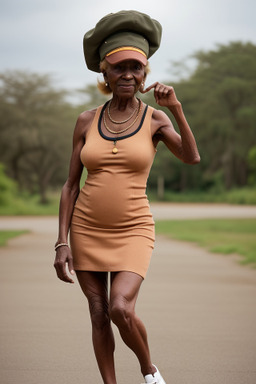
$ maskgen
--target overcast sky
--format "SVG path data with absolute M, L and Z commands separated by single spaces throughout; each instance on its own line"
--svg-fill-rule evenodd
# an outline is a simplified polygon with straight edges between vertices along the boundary
M 150 60 L 151 73 L 148 77 L 147 84 L 158 81 L 170 80 L 170 74 L 171 62 L 183 60 L 197 50 L 207 50 L 214 49 L 218 43 L 225 44 L 237 40 L 256 43 L 256 0 L 128 0 L 124 2 L 116 0 L 0 0 L 0 47 L 1 51 L 0 62 L 0 71 L 11 69 L 19 69 L 42 73 L 50 73 L 54 75 L 59 86 L 65 88 L 80 88 L 90 84 L 95 84 L 99 75 L 88 70 L 84 62 L 82 43 L 84 33 L 93 28 L 100 18 L 111 12 L 115 12 L 125 9 L 134 9 L 148 14 L 159 21 L 162 25 L 163 29 L 162 43 L 160 48 Z

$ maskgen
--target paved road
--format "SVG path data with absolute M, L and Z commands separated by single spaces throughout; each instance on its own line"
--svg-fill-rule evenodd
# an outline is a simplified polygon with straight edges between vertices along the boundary
M 256 271 L 239 265 L 235 259 L 225 256 L 211 254 L 194 245 L 168 240 L 158 237 L 148 275 L 143 285 L 137 307 L 137 311 L 145 323 L 147 328 L 153 361 L 159 366 L 168 384 L 256 384 Z M 101 382 L 93 355 L 87 305 L 77 283 L 71 286 L 57 280 L 52 266 L 53 260 L 53 247 L 57 231 L 57 221 L 55 217 L 44 218 L 0 218 L 0 228 L 29 228 L 32 232 L 10 241 L 9 246 L 1 249 L 1 278 L 0 377 L 1 384 L 96 384 Z M 184 205 L 160 206 L 154 205 L 152 209 L 155 218 L 166 217 L 168 209 L 172 218 L 191 218 L 193 210 L 200 217 L 214 217 L 218 208 L 222 217 L 256 217 L 255 207 L 225 207 L 225 215 L 223 216 L 224 206 L 206 206 Z M 116 361 L 118 384 L 139 384 L 143 382 L 136 359 L 133 355 L 122 343 L 115 328 L 116 342 Z M 208 214 L 202 212 L 202 208 L 208 209 Z
M 172 219 L 176 220 L 213 218 L 256 218 L 256 206 L 231 205 L 225 204 L 201 204 L 179 203 L 153 203 L 151 206 L 151 210 L 155 220 L 162 219 Z M 0 217 L 0 229 L 28 229 L 33 231 L 42 233 L 43 232 L 56 233 L 57 225 L 57 218 L 52 216 L 46 217 L 28 217 L 24 216 L 10 217 Z

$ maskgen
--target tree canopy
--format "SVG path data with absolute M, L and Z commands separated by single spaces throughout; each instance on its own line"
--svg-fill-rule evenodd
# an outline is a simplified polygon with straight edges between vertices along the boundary
M 49 75 L 41 75 L 17 71 L 0 74 L 1 85 L 0 90 L 0 98 L 1 102 L 0 113 L 0 161 L 6 165 L 8 175 L 17 180 L 20 190 L 27 189 L 32 193 L 36 192 L 40 193 L 42 202 L 45 202 L 47 188 L 51 185 L 62 183 L 65 177 L 68 164 L 67 154 L 70 153 L 72 133 L 70 125 L 74 119 L 72 107 L 64 101 L 65 92 L 54 89 L 51 84 L 51 79 Z

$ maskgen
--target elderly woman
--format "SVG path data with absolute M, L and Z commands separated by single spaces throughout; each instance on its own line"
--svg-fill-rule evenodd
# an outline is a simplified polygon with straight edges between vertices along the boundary
M 111 321 L 117 326 L 124 342 L 137 356 L 146 383 L 166 384 L 156 366 L 152 365 L 145 327 L 135 313 L 135 305 L 142 282 L 146 275 L 154 245 L 154 223 L 145 192 L 148 175 L 155 155 L 158 142 L 163 141 L 169 150 L 183 162 L 191 164 L 199 163 L 200 159 L 194 137 L 183 113 L 181 104 L 177 99 L 173 88 L 156 82 L 144 90 L 144 85 L 148 69 L 148 59 L 159 48 L 161 37 L 161 25 L 147 15 L 136 11 L 122 11 L 103 17 L 84 37 L 84 52 L 87 65 L 90 70 L 103 73 L 104 82 L 99 84 L 99 88 L 112 97 L 106 104 L 95 109 L 83 112 L 79 117 L 75 126 L 69 176 L 62 190 L 59 217 L 59 235 L 55 247 L 56 253 L 55 266 L 58 277 L 65 282 L 73 283 L 72 275 L 76 274 L 82 290 L 88 300 L 92 325 L 93 345 L 100 372 L 105 384 L 116 384 L 114 364 L 114 340 Z M 138 91 L 145 93 L 152 89 L 158 106 L 169 108 L 177 122 L 180 134 L 175 131 L 169 118 L 164 112 L 146 105 L 136 96 Z M 81 174 L 84 166 L 88 169 L 88 176 L 82 189 L 79 188 Z M 71 249 L 68 244 L 69 232 Z

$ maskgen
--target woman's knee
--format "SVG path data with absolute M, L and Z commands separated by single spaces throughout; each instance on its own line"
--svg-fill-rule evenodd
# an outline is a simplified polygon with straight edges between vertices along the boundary
M 129 303 L 124 297 L 120 297 L 117 299 L 113 300 L 110 304 L 109 312 L 110 318 L 114 324 L 118 326 L 118 328 L 126 328 L 130 329 L 132 327 L 132 323 L 134 316 L 134 312 Z
M 103 329 L 110 324 L 110 320 L 108 308 L 108 304 L 105 300 L 97 296 L 95 297 L 88 298 L 90 314 L 92 325 L 94 329 L 98 329 L 102 330 Z

